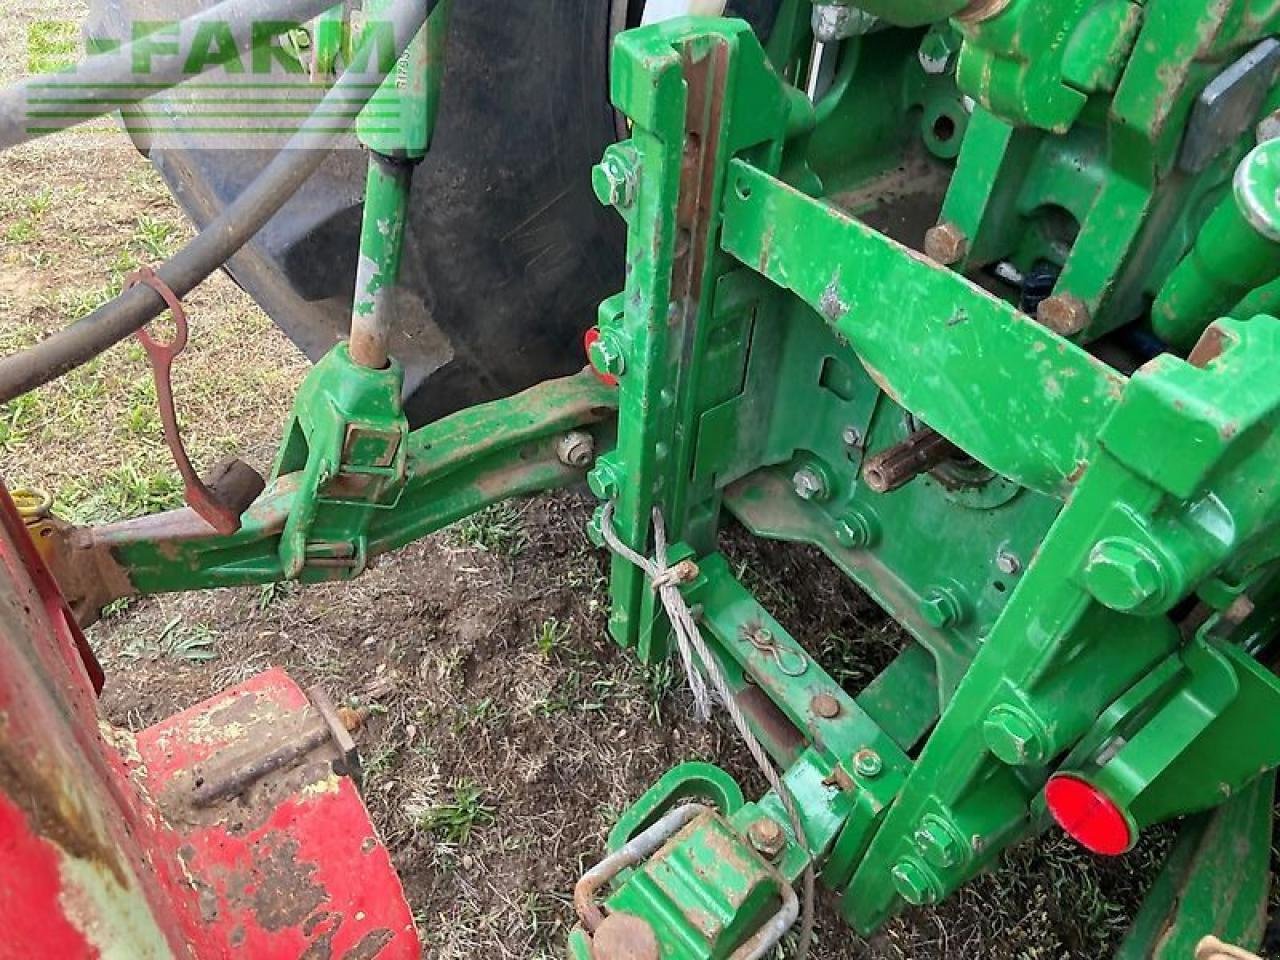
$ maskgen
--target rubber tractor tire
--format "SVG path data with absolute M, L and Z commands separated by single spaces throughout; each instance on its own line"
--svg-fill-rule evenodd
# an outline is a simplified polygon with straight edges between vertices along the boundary
M 625 230 L 615 212 L 600 207 L 590 186 L 590 170 L 620 130 L 608 96 L 608 59 L 613 35 L 638 21 L 644 0 L 462 0 L 453 7 L 440 115 L 430 153 L 415 175 L 392 353 L 406 368 L 405 403 L 415 426 L 583 367 L 582 333 L 594 323 L 598 302 L 622 288 Z M 312 360 L 317 359 L 347 335 L 353 295 L 367 157 L 352 134 L 258 236 L 226 266 L 229 273 Z M 200 149 L 169 138 L 153 148 L 139 141 L 194 224 L 204 225 L 235 198 L 272 157 L 264 150 Z M 136 20 L 172 20 L 211 5 L 211 0 L 92 0 L 90 35 L 119 36 Z M 780 0 L 736 0 L 731 9 L 767 32 Z

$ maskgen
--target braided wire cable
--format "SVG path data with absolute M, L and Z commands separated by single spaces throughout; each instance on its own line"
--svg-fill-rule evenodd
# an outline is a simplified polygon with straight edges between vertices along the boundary
M 803 874 L 801 930 L 796 954 L 797 960 L 807 957 L 814 926 L 813 906 L 815 878 L 811 849 L 793 795 L 781 778 L 764 748 L 751 730 L 746 718 L 731 691 L 720 665 L 709 649 L 679 588 L 679 584 L 697 576 L 697 567 L 690 563 L 668 567 L 665 521 L 659 507 L 655 506 L 652 513 L 655 555 L 652 561 L 623 543 L 613 528 L 614 502 L 606 504 L 601 516 L 601 532 L 610 549 L 643 571 L 656 589 L 673 628 L 679 653 L 697 705 L 700 696 L 707 697 L 704 675 L 728 714 L 737 732 L 771 788 L 780 799 L 797 842 L 810 857 Z

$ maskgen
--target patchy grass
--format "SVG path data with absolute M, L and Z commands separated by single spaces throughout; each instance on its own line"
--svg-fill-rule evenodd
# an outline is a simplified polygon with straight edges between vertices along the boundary
M 435 803 L 413 800 L 406 804 L 405 813 L 416 829 L 430 833 L 445 842 L 460 845 L 468 843 L 474 829 L 495 823 L 494 808 L 484 802 L 485 792 L 481 787 L 469 781 L 464 781 L 452 786 L 451 799 Z
M 40 20 L 31 24 L 27 31 L 27 70 L 33 74 L 51 73 L 63 70 L 72 65 L 82 56 L 80 25 L 75 19 L 56 20 Z
M 489 551 L 503 556 L 512 557 L 519 555 L 527 545 L 528 538 L 525 532 L 521 508 L 516 504 L 505 502 L 494 505 L 458 522 L 451 528 L 459 545 Z
M 535 631 L 534 638 L 535 644 L 540 653 L 545 657 L 551 657 L 560 645 L 568 638 L 572 627 L 568 624 L 562 623 L 556 618 L 552 617 L 543 621 Z

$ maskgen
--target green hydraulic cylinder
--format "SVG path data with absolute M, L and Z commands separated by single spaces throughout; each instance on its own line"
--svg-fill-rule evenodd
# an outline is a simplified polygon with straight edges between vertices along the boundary
M 357 134 L 369 150 L 369 163 L 350 337 L 350 355 L 359 365 L 380 370 L 389 364 L 389 346 L 393 323 L 393 293 L 399 280 L 414 168 L 426 157 L 434 131 L 443 76 L 445 47 L 452 0 L 442 1 L 357 120 Z M 379 13 L 389 5 L 385 0 L 370 5 L 368 29 L 377 29 Z
M 1280 141 L 1267 141 L 1255 148 L 1238 166 L 1231 195 L 1225 198 L 1209 217 L 1195 244 L 1166 281 L 1151 311 L 1154 331 L 1169 345 L 1183 351 L 1190 349 L 1210 323 L 1231 312 L 1247 293 L 1280 277 Z
M 392 294 L 399 279 L 407 214 L 414 166 L 410 161 L 390 158 L 371 151 L 369 162 L 350 336 L 350 354 L 357 364 L 372 369 L 383 369 L 388 365 L 393 313 Z

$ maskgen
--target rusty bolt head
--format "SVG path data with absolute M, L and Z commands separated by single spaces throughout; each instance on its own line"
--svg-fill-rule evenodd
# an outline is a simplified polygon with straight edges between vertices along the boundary
M 751 823 L 748 829 L 748 837 L 753 848 L 763 855 L 771 859 L 777 856 L 785 849 L 787 838 L 781 826 L 774 819 L 767 817 L 761 817 Z
M 648 922 L 634 915 L 623 913 L 613 913 L 606 917 L 592 936 L 591 953 L 593 960 L 659 960 L 660 953 L 656 936 Z
M 594 439 L 590 434 L 582 431 L 571 431 L 560 438 L 556 446 L 557 456 L 561 463 L 567 466 L 580 469 L 590 466 L 594 459 Z
M 1074 336 L 1082 331 L 1088 326 L 1090 319 L 1088 308 L 1079 298 L 1069 294 L 1049 296 L 1038 306 L 1037 319 L 1043 325 L 1064 337 Z
M 813 697 L 810 705 L 813 713 L 817 716 L 824 719 L 833 719 L 839 716 L 841 712 L 840 702 L 832 695 L 823 693 Z
M 952 266 L 962 261 L 968 252 L 968 239 L 958 227 L 950 223 L 942 223 L 928 230 L 925 236 L 924 249 L 926 256 L 943 266 Z

